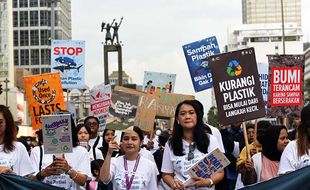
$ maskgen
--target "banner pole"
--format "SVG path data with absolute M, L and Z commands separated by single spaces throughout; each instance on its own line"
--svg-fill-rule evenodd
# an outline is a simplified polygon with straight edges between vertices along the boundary
M 248 139 L 247 135 L 246 126 L 245 122 L 242 122 L 243 133 L 245 142 L 246 151 L 247 155 L 247 159 L 250 159 L 251 157 L 249 147 Z
M 257 135 L 257 127 L 258 121 L 259 120 L 255 119 L 254 130 L 254 146 L 256 149 Z

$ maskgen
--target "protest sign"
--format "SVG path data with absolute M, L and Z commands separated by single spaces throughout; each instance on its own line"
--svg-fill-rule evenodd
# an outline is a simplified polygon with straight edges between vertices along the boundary
M 255 56 L 254 48 L 249 48 L 232 52 L 226 53 L 220 55 L 212 56 L 208 59 L 213 78 L 213 83 L 216 99 L 220 123 L 224 125 L 241 122 L 258 118 L 265 116 L 265 111 L 257 68 Z
M 197 177 L 206 178 L 204 179 L 210 178 L 212 174 L 216 173 L 223 169 L 230 164 L 230 162 L 224 154 L 217 148 L 211 152 L 207 154 L 202 158 L 186 170 L 185 173 L 187 173 L 191 178 L 187 179 L 184 183 L 184 185 L 188 185 L 194 181 L 195 180 L 191 179 L 193 177 Z
M 270 85 L 269 90 L 269 97 L 267 113 L 268 116 L 275 117 L 285 118 L 290 114 L 295 113 L 299 115 L 303 104 L 303 83 L 304 61 L 304 55 L 268 55 L 269 67 L 269 75 L 271 76 L 269 80 Z
M 134 125 L 134 123 L 137 111 L 139 96 L 132 94 L 120 91 L 118 91 L 114 90 L 111 98 L 108 116 L 107 115 L 106 122 L 106 128 L 110 129 L 119 130 L 123 130 L 133 125 Z
M 172 118 L 175 116 L 175 112 L 177 105 L 181 102 L 185 100 L 191 100 L 195 99 L 195 97 L 191 95 L 177 94 L 172 94 L 156 92 L 155 95 L 158 96 L 159 100 L 159 103 L 157 104 L 156 115 L 157 116 L 167 117 Z
M 188 67 L 191 77 L 195 92 L 198 92 L 212 87 L 212 75 L 209 68 L 207 58 L 210 56 L 220 53 L 220 50 L 215 36 L 208 38 L 188 44 L 183 46 L 183 49 Z
M 99 131 L 103 131 L 105 128 L 106 122 L 106 118 L 109 111 L 110 102 L 111 98 L 111 87 L 112 86 L 108 85 L 101 84 L 94 87 L 90 90 L 90 114 L 98 118 L 99 120 Z
M 175 84 L 176 74 L 161 73 L 157 72 L 153 72 L 145 71 L 144 74 L 143 91 L 149 94 L 153 94 L 154 92 L 173 93 Z
M 267 63 L 257 63 L 258 70 L 260 82 L 260 87 L 261 85 L 263 99 L 265 107 L 266 108 L 267 108 L 268 96 L 268 85 L 269 73 L 268 71 L 269 67 Z
M 51 45 L 51 72 L 60 72 L 60 75 L 62 83 L 62 87 L 66 89 L 81 89 L 85 88 L 84 76 L 85 70 L 85 41 L 61 40 L 52 40 Z
M 145 131 L 152 131 L 153 129 L 155 118 L 156 116 L 160 116 L 166 118 L 173 118 L 175 114 L 175 110 L 178 103 L 187 99 L 195 99 L 195 97 L 191 95 L 177 94 L 165 93 L 157 92 L 154 94 L 148 94 L 135 90 L 119 86 L 115 86 L 115 90 L 123 91 L 128 93 L 135 94 L 139 96 L 139 100 L 137 113 L 135 123 L 135 125 L 139 127 Z
M 136 116 L 135 120 L 134 125 L 140 128 L 144 131 L 151 131 L 153 130 L 154 122 L 156 114 L 156 106 L 159 102 L 159 98 L 156 96 L 152 94 L 147 94 L 136 90 L 123 87 L 119 86 L 116 86 L 114 90 L 120 91 L 132 94 L 139 96 L 138 105 Z
M 59 73 L 46 73 L 48 74 L 24 76 L 23 81 L 25 88 L 31 120 L 31 125 L 34 130 L 39 129 L 42 127 L 41 115 L 48 115 L 54 112 L 65 110 L 64 97 L 61 84 L 60 75 Z
M 73 150 L 72 138 L 71 115 L 69 114 L 63 114 L 61 115 L 48 115 L 42 116 L 42 130 L 43 138 L 44 150 L 44 154 L 50 154 L 71 153 Z

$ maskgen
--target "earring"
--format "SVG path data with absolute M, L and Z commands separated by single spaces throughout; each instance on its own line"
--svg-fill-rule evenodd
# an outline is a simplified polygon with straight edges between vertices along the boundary
M 178 124 L 179 124 L 179 120 L 176 120 Z

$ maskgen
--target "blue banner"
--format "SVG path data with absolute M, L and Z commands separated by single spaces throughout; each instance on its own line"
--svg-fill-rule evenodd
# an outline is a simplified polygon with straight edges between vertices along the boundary
M 212 86 L 212 75 L 209 68 L 207 58 L 212 55 L 220 54 L 220 50 L 215 36 L 212 37 L 208 38 L 188 44 L 183 46 L 183 49 L 189 70 L 194 88 L 196 93 L 197 92 L 213 87 Z
M 60 75 L 62 83 L 62 88 L 67 89 L 81 89 L 85 88 L 85 79 L 84 75 L 85 71 L 85 41 L 60 40 L 52 40 L 51 49 L 51 72 L 60 72 Z

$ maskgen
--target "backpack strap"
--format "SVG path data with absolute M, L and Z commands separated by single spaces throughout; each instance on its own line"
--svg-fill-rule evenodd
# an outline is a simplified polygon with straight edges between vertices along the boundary
M 92 149 L 93 153 L 94 160 L 96 160 L 96 151 L 95 151 L 100 139 L 100 136 L 98 136 L 92 148 L 93 150 Z
M 42 167 L 43 153 L 43 149 L 41 145 L 39 146 L 40 150 L 40 155 L 39 168 L 39 173 L 41 171 Z

